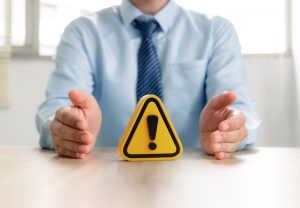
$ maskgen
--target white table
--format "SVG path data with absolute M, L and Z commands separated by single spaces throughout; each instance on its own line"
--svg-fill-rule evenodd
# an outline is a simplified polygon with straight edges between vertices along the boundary
M 29 147 L 0 147 L 0 208 L 20 207 L 41 208 L 46 207 L 57 208 L 82 207 L 86 208 L 99 207 L 109 208 L 118 207 L 144 208 L 153 207 L 173 207 L 236 208 L 248 207 L 295 208 L 300 208 L 300 148 L 258 148 L 237 153 L 233 158 L 222 161 L 216 160 L 212 157 L 205 155 L 198 149 L 185 149 L 182 157 L 174 161 L 138 162 L 128 162 L 121 159 L 115 148 L 103 148 L 95 149 L 92 154 L 82 160 L 57 157 L 53 152 Z

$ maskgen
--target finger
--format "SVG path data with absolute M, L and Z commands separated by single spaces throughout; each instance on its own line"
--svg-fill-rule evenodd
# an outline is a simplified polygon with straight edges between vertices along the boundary
M 232 156 L 232 153 L 222 152 L 218 152 L 216 153 L 215 154 L 215 158 L 219 160 L 221 160 L 229 158 Z
M 217 131 L 217 133 L 213 134 L 211 140 L 215 143 L 233 143 L 240 142 L 248 136 L 248 131 L 246 127 L 244 125 L 241 129 L 230 131 L 223 132 Z
M 246 122 L 246 118 L 244 114 L 244 113 L 241 112 L 236 110 L 231 110 L 233 111 L 229 114 L 228 119 L 225 120 L 220 123 L 218 128 L 222 131 L 230 131 L 239 129 L 243 126 L 244 126 Z
M 52 130 L 51 129 L 52 139 L 52 140 L 54 147 L 54 148 L 57 152 L 61 146 L 60 143 L 60 139 L 56 133 Z M 51 128 L 53 128 L 52 126 Z
M 210 136 L 211 138 L 211 133 L 201 133 L 201 137 L 200 141 L 202 149 L 205 153 L 210 155 L 214 155 L 214 152 L 211 150 L 210 145 L 211 141 Z
M 218 152 L 229 152 L 227 153 L 235 152 L 237 149 L 240 143 L 241 142 L 237 142 L 235 143 L 211 143 L 211 148 L 215 153 Z
M 209 141 L 210 139 L 210 142 L 215 144 L 216 143 L 224 142 L 223 136 L 222 132 L 218 131 L 213 132 L 210 136 Z
M 72 145 L 67 143 L 71 141 L 67 141 L 60 138 L 56 135 L 54 133 L 53 138 L 53 142 L 55 150 L 56 151 L 58 155 L 75 158 L 82 158 L 85 156 L 86 148 L 83 149 L 83 151 L 78 151 L 76 151 L 76 147 L 73 146 Z M 80 145 L 76 144 L 78 145 L 77 147 L 78 149 L 78 150 L 82 149 L 80 148 L 78 146 L 80 146 Z
M 82 127 L 86 127 L 82 124 L 86 124 L 85 119 L 83 111 L 79 108 L 75 107 L 62 107 L 56 112 L 56 116 L 55 117 L 61 122 L 71 127 L 79 129 L 85 129 Z
M 58 120 L 54 120 L 51 125 L 51 127 L 50 127 L 52 132 L 62 139 L 76 142 L 81 143 L 86 143 L 87 139 L 83 137 L 86 133 L 86 132 L 79 130 L 73 128 L 67 125 L 66 125 Z
M 58 144 L 57 143 L 53 138 L 53 142 L 54 148 L 56 152 L 60 151 L 61 146 Z
M 233 92 L 224 92 L 212 98 L 208 104 L 209 107 L 215 110 L 217 110 L 225 107 L 233 103 L 236 99 L 236 94 Z
M 93 108 L 95 104 L 94 102 L 94 98 L 91 95 L 80 90 L 71 90 L 69 93 L 69 98 L 75 106 L 77 106 L 83 109 L 86 109 Z
M 81 159 L 85 157 L 86 155 L 82 153 L 73 152 L 68 150 L 63 149 L 61 148 L 58 153 L 58 155 L 72 158 Z
M 70 141 L 66 140 L 61 140 L 61 144 L 60 142 L 62 148 L 73 152 L 82 153 L 86 154 L 90 152 L 91 148 L 92 145 L 87 144 L 83 144 Z
M 93 146 L 92 142 L 92 135 L 86 132 L 84 135 L 85 143 L 80 143 L 68 140 L 66 140 L 62 138 L 58 135 L 54 133 L 53 136 L 53 142 L 55 146 L 55 149 L 61 148 L 69 151 L 86 154 L 90 152 Z

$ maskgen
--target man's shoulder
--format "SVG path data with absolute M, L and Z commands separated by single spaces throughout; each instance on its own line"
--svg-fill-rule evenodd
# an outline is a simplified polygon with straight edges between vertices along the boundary
M 69 27 L 81 28 L 90 27 L 97 27 L 100 25 L 109 25 L 118 20 L 118 14 L 119 6 L 113 6 L 94 12 L 85 14 L 73 20 L 69 25 Z
M 203 27 L 204 26 L 215 26 L 228 25 L 232 23 L 227 19 L 218 15 L 212 14 L 208 14 L 184 8 L 182 8 L 183 15 L 187 16 L 189 20 L 189 21 L 193 21 L 196 25 Z

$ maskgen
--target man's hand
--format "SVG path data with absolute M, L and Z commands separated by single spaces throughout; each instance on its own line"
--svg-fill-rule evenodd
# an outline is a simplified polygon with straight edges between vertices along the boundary
M 207 154 L 214 155 L 218 159 L 222 159 L 229 158 L 237 149 L 242 140 L 248 136 L 248 132 L 245 126 L 246 119 L 245 115 L 241 112 L 228 106 L 236 100 L 236 94 L 232 92 L 225 92 L 221 94 L 212 98 L 207 104 L 203 110 L 200 119 L 200 128 L 201 142 L 204 153 L 205 151 Z
M 63 107 L 57 110 L 56 114 L 54 119 L 49 126 L 52 136 L 54 147 L 56 151 L 59 155 L 68 157 L 77 158 L 82 158 L 91 151 L 95 144 L 98 133 L 101 126 L 102 118 L 101 111 L 99 107 L 97 102 L 93 96 L 85 93 L 79 90 L 71 90 L 69 93 L 69 98 L 72 102 L 74 106 L 67 107 Z

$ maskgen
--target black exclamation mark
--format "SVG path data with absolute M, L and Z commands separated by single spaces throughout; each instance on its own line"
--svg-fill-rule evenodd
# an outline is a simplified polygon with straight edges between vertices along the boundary
M 149 132 L 149 136 L 152 141 L 148 144 L 149 149 L 154 150 L 157 148 L 157 144 L 154 142 L 156 135 L 158 119 L 159 118 L 155 115 L 149 115 L 147 118 L 148 128 Z

